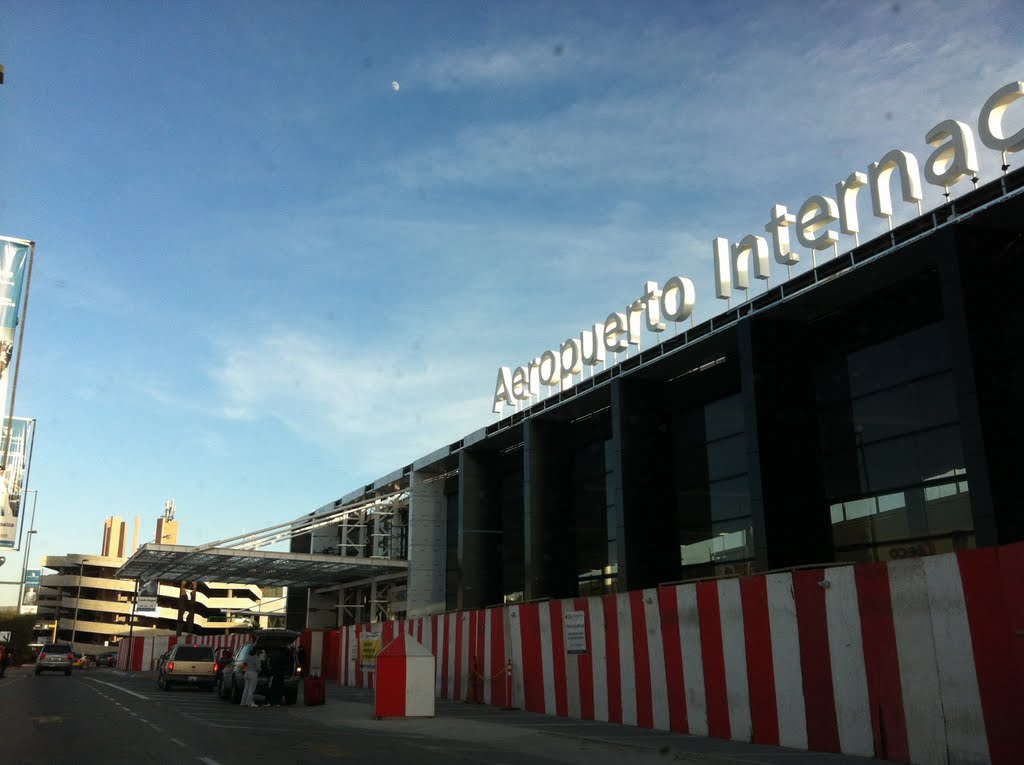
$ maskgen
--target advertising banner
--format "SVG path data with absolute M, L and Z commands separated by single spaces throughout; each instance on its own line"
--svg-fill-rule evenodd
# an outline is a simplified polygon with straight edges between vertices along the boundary
M 21 606 L 26 607 L 37 606 L 39 586 L 26 586 L 24 589 Z
M 15 331 L 18 324 L 24 283 L 28 260 L 32 243 L 0 236 L 0 406 L 0 412 L 6 414 L 8 409 L 8 392 L 10 385 L 10 368 L 15 342 Z
M 138 593 L 135 605 L 134 611 L 135 617 L 159 617 L 158 598 L 159 581 L 148 581 L 143 583 Z
M 26 488 L 25 480 L 28 473 L 34 430 L 35 420 L 24 418 L 3 418 L 3 427 L 0 431 L 0 548 L 14 548 L 16 539 L 18 522 Z M 2 452 L 6 448 L 6 461 L 3 460 Z
M 38 594 L 41 578 L 41 569 L 30 569 L 25 571 L 24 586 L 24 592 L 21 606 L 33 606 L 37 605 Z

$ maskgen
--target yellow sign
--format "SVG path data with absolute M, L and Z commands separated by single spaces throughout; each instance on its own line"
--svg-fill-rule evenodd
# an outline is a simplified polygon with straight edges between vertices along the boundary
M 361 634 L 359 638 L 359 653 L 360 667 L 362 671 L 371 671 L 375 670 L 376 656 L 382 649 L 382 636 L 380 632 L 367 632 Z

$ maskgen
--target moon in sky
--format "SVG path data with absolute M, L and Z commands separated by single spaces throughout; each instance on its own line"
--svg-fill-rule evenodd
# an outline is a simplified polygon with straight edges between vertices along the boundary
M 396 81 L 392 81 L 391 84 L 392 89 L 397 92 L 400 88 L 400 84 Z

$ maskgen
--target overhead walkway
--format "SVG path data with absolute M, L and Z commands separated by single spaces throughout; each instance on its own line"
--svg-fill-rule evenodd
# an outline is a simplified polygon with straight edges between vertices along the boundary
M 391 574 L 406 573 L 408 561 L 371 558 L 345 557 L 331 555 L 236 549 L 211 548 L 177 545 L 145 544 L 128 559 L 117 572 L 116 577 L 145 581 L 206 581 L 269 586 L 316 586 L 356 581 Z
M 196 546 L 149 543 L 139 548 L 117 571 L 116 577 L 144 581 L 179 581 L 226 582 L 267 586 L 292 586 L 311 587 L 361 582 L 382 577 L 406 575 L 409 562 L 398 558 L 302 553 L 256 549 L 260 547 L 281 543 L 321 527 L 340 524 L 346 517 L 360 513 L 390 514 L 395 503 L 408 495 L 400 491 L 341 506 L 329 513 L 304 517 L 257 531 Z

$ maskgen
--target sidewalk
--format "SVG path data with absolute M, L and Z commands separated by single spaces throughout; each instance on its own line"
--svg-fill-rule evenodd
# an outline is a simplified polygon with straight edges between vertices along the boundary
M 444 744 L 470 760 L 475 749 L 485 760 L 494 762 L 498 753 L 523 757 L 534 757 L 545 762 L 578 763 L 582 765 L 618 765 L 627 760 L 633 765 L 652 763 L 690 763 L 704 765 L 867 765 L 885 762 L 871 758 L 812 752 L 651 730 L 629 726 L 551 716 L 478 704 L 436 700 L 434 718 L 392 718 L 377 720 L 374 716 L 374 696 L 372 690 L 345 687 L 328 682 L 325 705 L 292 707 L 292 713 L 330 726 L 381 733 L 382 729 L 395 736 L 428 739 L 432 748 Z M 303 703 L 300 689 L 299 705 Z

